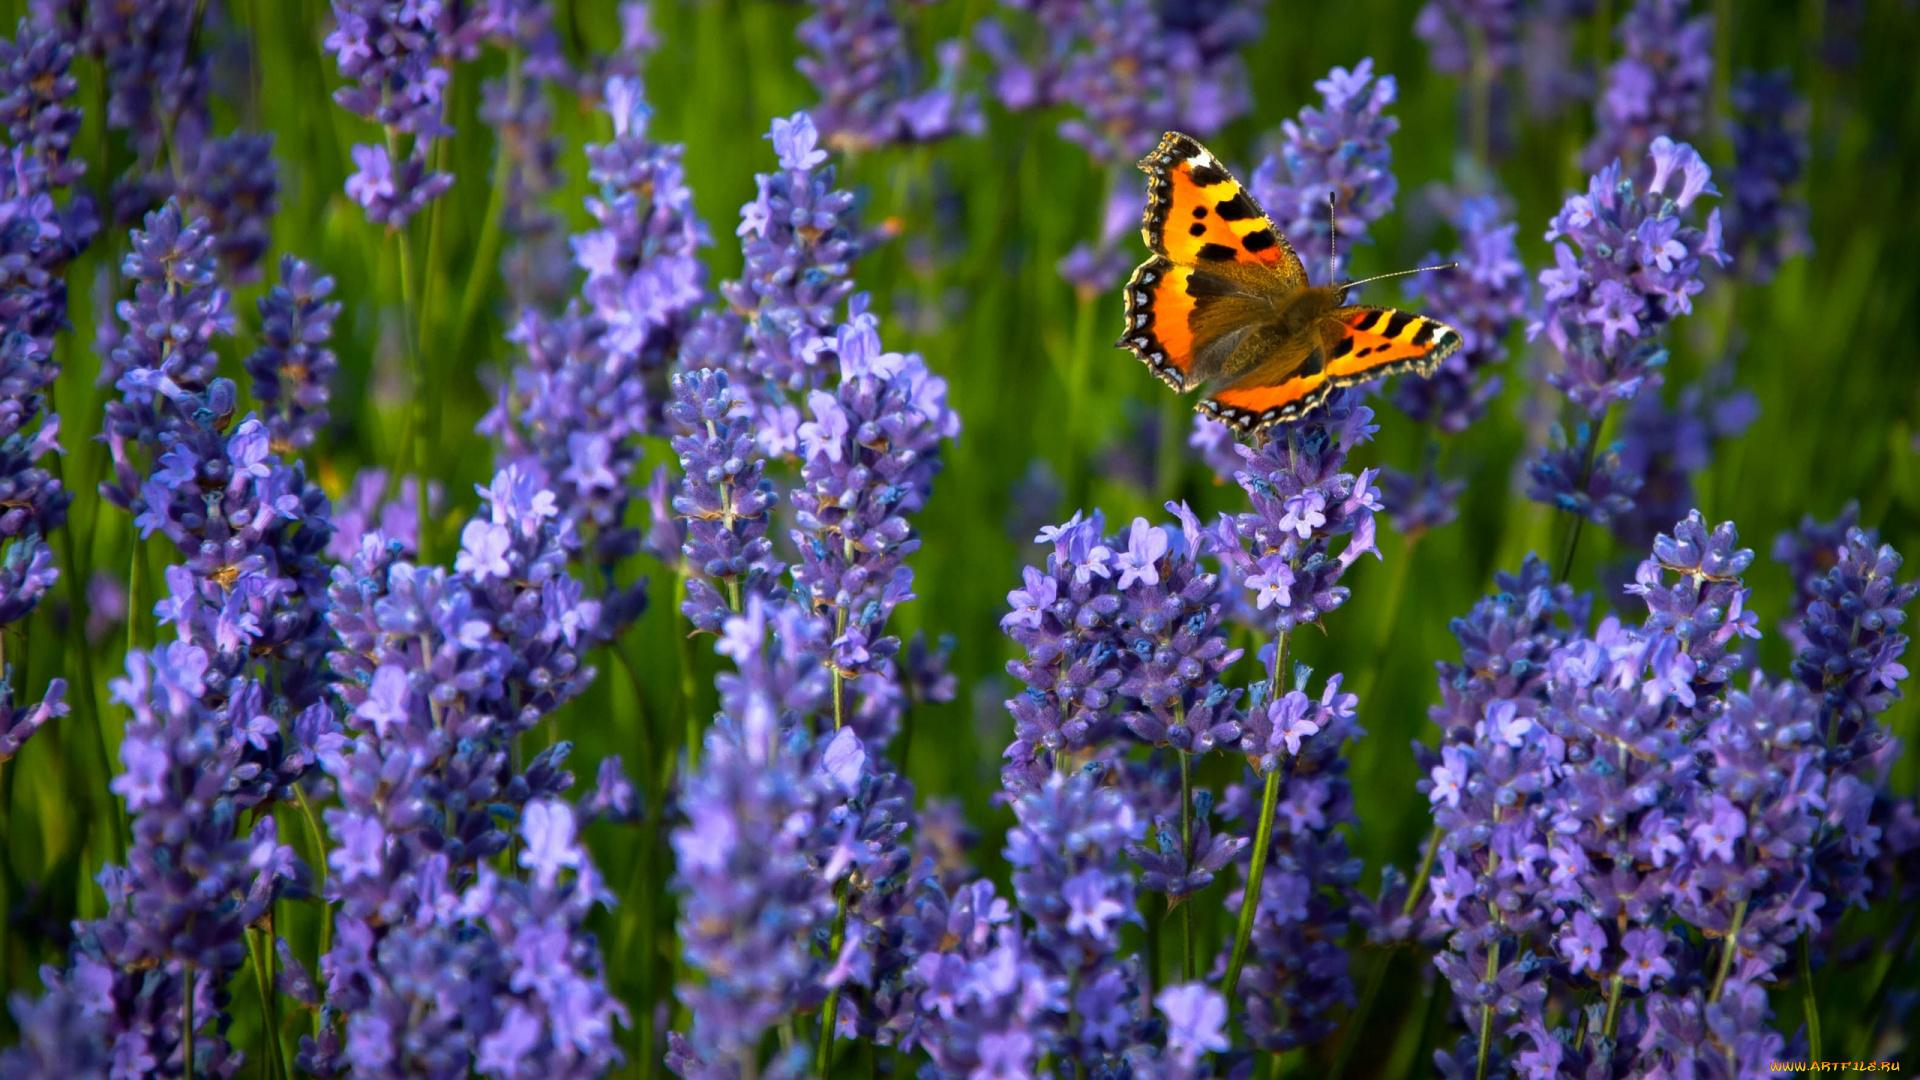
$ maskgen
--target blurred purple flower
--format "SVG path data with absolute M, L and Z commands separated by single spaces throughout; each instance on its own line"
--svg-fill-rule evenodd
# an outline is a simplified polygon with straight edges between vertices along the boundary
M 1595 102 L 1595 133 L 1582 154 L 1582 168 L 1596 173 L 1612 162 L 1624 162 L 1631 171 L 1662 137 L 1680 144 L 1706 135 L 1714 60 L 1714 25 L 1711 16 L 1689 16 L 1689 0 L 1636 0 L 1615 31 L 1624 52 L 1607 71 L 1602 92 Z

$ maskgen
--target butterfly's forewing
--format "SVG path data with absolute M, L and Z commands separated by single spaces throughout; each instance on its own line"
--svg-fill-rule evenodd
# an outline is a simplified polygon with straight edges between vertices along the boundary
M 1293 343 L 1275 351 L 1273 357 L 1200 405 L 1203 412 L 1246 432 L 1257 431 L 1277 423 L 1296 421 L 1322 402 L 1332 390 L 1406 372 L 1431 375 L 1443 359 L 1461 347 L 1458 332 L 1434 319 L 1389 308 L 1350 306 L 1337 309 L 1323 319 L 1317 344 Z
M 1244 188 L 1210 152 L 1189 137 L 1172 131 L 1138 165 L 1149 177 L 1149 194 L 1141 235 L 1151 250 L 1182 266 L 1227 263 L 1255 264 L 1279 274 L 1278 288 L 1291 289 L 1306 285 L 1304 267 L 1287 242 Z
M 1233 319 L 1208 318 L 1206 310 L 1224 290 L 1246 295 L 1285 294 L 1303 287 L 1307 281 L 1300 260 L 1251 197 L 1211 153 L 1185 134 L 1169 133 L 1139 165 L 1149 175 L 1149 198 L 1143 221 L 1143 238 L 1155 255 L 1135 270 L 1125 292 L 1127 331 L 1119 343 L 1135 352 L 1160 378 L 1176 389 L 1186 390 L 1213 373 L 1193 371 L 1195 355 L 1224 335 L 1245 329 Z

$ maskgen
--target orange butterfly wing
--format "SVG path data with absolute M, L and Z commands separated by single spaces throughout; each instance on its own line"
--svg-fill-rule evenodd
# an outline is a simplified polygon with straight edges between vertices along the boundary
M 1319 345 L 1303 362 L 1284 356 L 1251 372 L 1200 404 L 1201 412 L 1243 431 L 1255 432 L 1277 423 L 1296 421 L 1322 402 L 1332 390 L 1407 372 L 1430 377 L 1443 359 L 1459 349 L 1462 339 L 1454 329 L 1431 318 L 1389 308 L 1350 306 L 1337 309 L 1323 321 Z
M 1149 175 L 1149 196 L 1143 220 L 1142 238 L 1155 255 L 1139 266 L 1129 280 L 1125 294 L 1127 329 L 1119 344 L 1132 350 L 1159 377 L 1177 390 L 1186 390 L 1196 348 L 1195 299 L 1186 289 L 1194 271 L 1266 275 L 1265 289 L 1283 293 L 1306 286 L 1306 275 L 1298 256 L 1254 200 L 1215 157 L 1191 137 L 1171 131 L 1138 166 Z

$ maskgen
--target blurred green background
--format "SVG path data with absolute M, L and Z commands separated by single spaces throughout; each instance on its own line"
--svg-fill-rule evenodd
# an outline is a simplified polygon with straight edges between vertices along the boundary
M 868 221 L 894 220 L 902 235 L 858 264 L 859 284 L 873 293 L 888 348 L 919 351 L 947 378 L 966 427 L 919 523 L 918 602 L 901 610 L 896 627 L 955 636 L 959 699 L 917 711 L 909 772 L 923 793 L 957 796 L 980 835 L 976 863 L 1000 876 L 999 754 L 1010 738 L 1001 615 L 1022 563 L 1038 558 L 1016 493 L 1041 469 L 1060 479 L 1052 519 L 1099 506 L 1113 525 L 1182 497 L 1206 514 L 1243 505 L 1184 449 L 1188 413 L 1127 353 L 1109 348 L 1120 321 L 1117 291 L 1083 302 L 1054 270 L 1069 247 L 1096 234 L 1108 174 L 1055 132 L 1059 114 L 1011 115 L 989 102 L 984 137 L 868 153 L 843 164 L 842 180 L 862 192 Z M 1700 507 L 1711 521 L 1731 519 L 1761 556 L 1748 577 L 1764 625 L 1763 666 L 1782 675 L 1789 658 L 1773 627 L 1792 599 L 1785 571 L 1764 557 L 1774 535 L 1809 513 L 1825 520 L 1856 498 L 1864 521 L 1909 555 L 1920 536 L 1920 257 L 1919 17 L 1903 0 L 1721 3 L 1715 101 L 1724 105 L 1728 69 L 1789 67 L 1810 101 L 1812 256 L 1793 261 L 1766 287 L 1719 281 L 1677 325 L 1666 394 L 1726 356 L 1762 406 L 1759 421 L 1696 478 Z M 1360 689 L 1366 737 L 1352 755 L 1368 890 L 1384 863 L 1415 864 L 1428 817 L 1407 743 L 1429 737 L 1435 661 L 1458 655 L 1446 626 L 1528 551 L 1557 552 L 1564 524 L 1520 495 L 1518 462 L 1541 435 L 1524 421 L 1542 357 L 1516 331 L 1504 394 L 1487 419 L 1443 448 L 1445 470 L 1472 478 L 1459 521 L 1424 538 L 1412 552 L 1383 530 L 1384 563 L 1365 560 L 1346 578 L 1354 596 L 1321 633 L 1296 635 L 1297 658 Z M 342 194 L 350 145 L 374 134 L 327 100 L 339 77 L 318 44 L 332 20 L 319 0 L 228 0 L 234 28 L 214 35 L 218 121 L 273 131 L 283 186 L 275 249 L 316 261 L 339 280 L 335 422 L 308 460 L 336 496 L 361 466 L 392 463 L 405 421 L 395 248 Z M 1209 144 L 1245 174 L 1280 121 L 1316 99 L 1313 80 L 1367 56 L 1400 83 L 1394 151 L 1401 203 L 1352 262 L 1355 276 L 1406 267 L 1453 243 L 1422 191 L 1469 168 L 1458 82 L 1432 73 L 1411 27 L 1420 0 L 1351 0 L 1343 5 L 1273 2 L 1264 38 L 1248 54 L 1255 108 Z M 646 66 L 656 138 L 685 142 L 687 173 L 716 242 L 707 255 L 715 282 L 737 273 L 736 213 L 772 160 L 767 123 L 815 100 L 796 70 L 793 30 L 809 8 L 766 0 L 657 1 L 652 14 L 664 43 Z M 101 910 L 93 875 L 107 853 L 103 765 L 86 693 L 75 687 L 75 714 L 31 742 L 0 786 L 8 930 L 0 938 L 0 985 L 38 989 L 37 965 L 60 956 L 69 920 Z M 489 403 L 488 382 L 512 362 L 502 283 L 490 265 L 477 268 L 478 324 L 456 328 L 489 198 L 496 134 L 477 119 L 480 77 L 504 71 L 505 57 L 492 51 L 455 75 L 449 164 L 458 178 L 442 212 L 441 289 L 427 361 L 444 405 L 433 453 L 459 521 L 475 504 L 470 485 L 490 474 L 491 449 L 471 429 Z M 595 688 L 561 717 L 560 734 L 577 742 L 576 772 L 616 750 L 633 763 L 641 723 L 668 752 L 683 741 L 683 717 L 713 709 L 709 643 L 682 644 L 669 571 L 649 564 L 655 604 L 628 641 L 635 679 L 605 654 Z M 166 555 L 133 548 L 127 517 L 92 494 L 105 467 L 91 330 L 103 309 L 92 283 L 126 243 L 107 231 L 71 271 L 74 331 L 63 338 L 58 391 L 78 574 L 124 577 L 138 558 L 150 583 Z M 641 1003 L 675 960 L 663 854 L 634 831 L 599 825 L 590 839 L 623 904 L 600 921 L 612 979 L 635 1011 L 629 1074 L 658 1072 Z M 1492 167 L 1514 200 L 1530 276 L 1541 266 L 1546 221 L 1582 177 L 1572 159 L 1591 131 L 1590 108 L 1579 104 L 1548 123 L 1519 108 Z M 118 628 L 83 648 L 62 588 L 6 647 L 22 695 L 35 699 L 50 677 L 90 678 L 110 743 L 123 718 L 104 690 L 129 637 Z M 605 117 L 556 100 L 568 185 L 554 201 L 574 229 L 586 223 L 583 144 L 610 136 Z M 1398 1074 L 1419 1048 L 1387 1037 L 1420 987 L 1411 977 L 1390 984 L 1353 1074 Z M 1864 977 L 1823 975 L 1829 1044 L 1866 1051 Z M 618 46 L 613 3 L 561 1 L 557 26 L 575 58 Z M 1355 463 L 1416 466 L 1427 434 L 1381 402 L 1381 433 Z M 919 48 L 962 32 L 995 5 L 953 1 L 904 8 Z M 99 128 L 97 65 L 79 63 L 95 190 L 129 159 Z M 1604 63 L 1622 0 L 1604 0 L 1574 27 L 1575 56 Z M 1596 566 L 1628 555 L 1589 529 L 1572 580 L 1593 588 Z M 257 328 L 253 287 L 236 299 L 242 322 L 221 371 L 234 377 Z M 1225 880 L 1198 898 L 1203 942 L 1225 932 Z M 311 960 L 312 914 L 290 904 L 281 928 Z M 1885 717 L 1909 743 L 1919 734 L 1911 698 Z M 250 985 L 236 995 L 236 1042 L 248 1043 Z M 149 585 L 131 640 L 154 641 Z M 1719 127 L 1703 146 L 1718 170 L 1730 153 Z M 1911 792 L 1917 771 L 1910 756 L 1896 771 L 1896 791 Z M 1154 440 L 1171 425 L 1179 444 L 1163 452 Z M 1782 1024 L 1798 1023 L 1797 1003 L 1780 1002 Z M 673 459 L 660 444 L 642 468 Z M 1221 760 L 1204 779 L 1230 778 Z

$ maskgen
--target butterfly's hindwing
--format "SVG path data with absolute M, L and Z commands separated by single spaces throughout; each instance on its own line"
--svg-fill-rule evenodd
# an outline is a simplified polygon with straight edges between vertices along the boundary
M 1430 376 L 1442 360 L 1460 347 L 1461 339 L 1454 329 L 1436 320 L 1396 309 L 1353 306 L 1336 309 L 1323 321 L 1318 345 L 1302 356 L 1279 355 L 1201 404 L 1201 411 L 1242 431 L 1255 432 L 1277 423 L 1295 422 L 1323 402 L 1332 390 L 1407 372 Z
M 1175 265 L 1165 258 L 1157 255 L 1137 267 L 1126 286 L 1125 305 L 1127 328 L 1118 344 L 1130 349 L 1164 382 L 1177 391 L 1188 389 L 1187 374 L 1192 362 L 1193 346 L 1191 327 L 1194 299 L 1186 291 L 1190 269 Z

